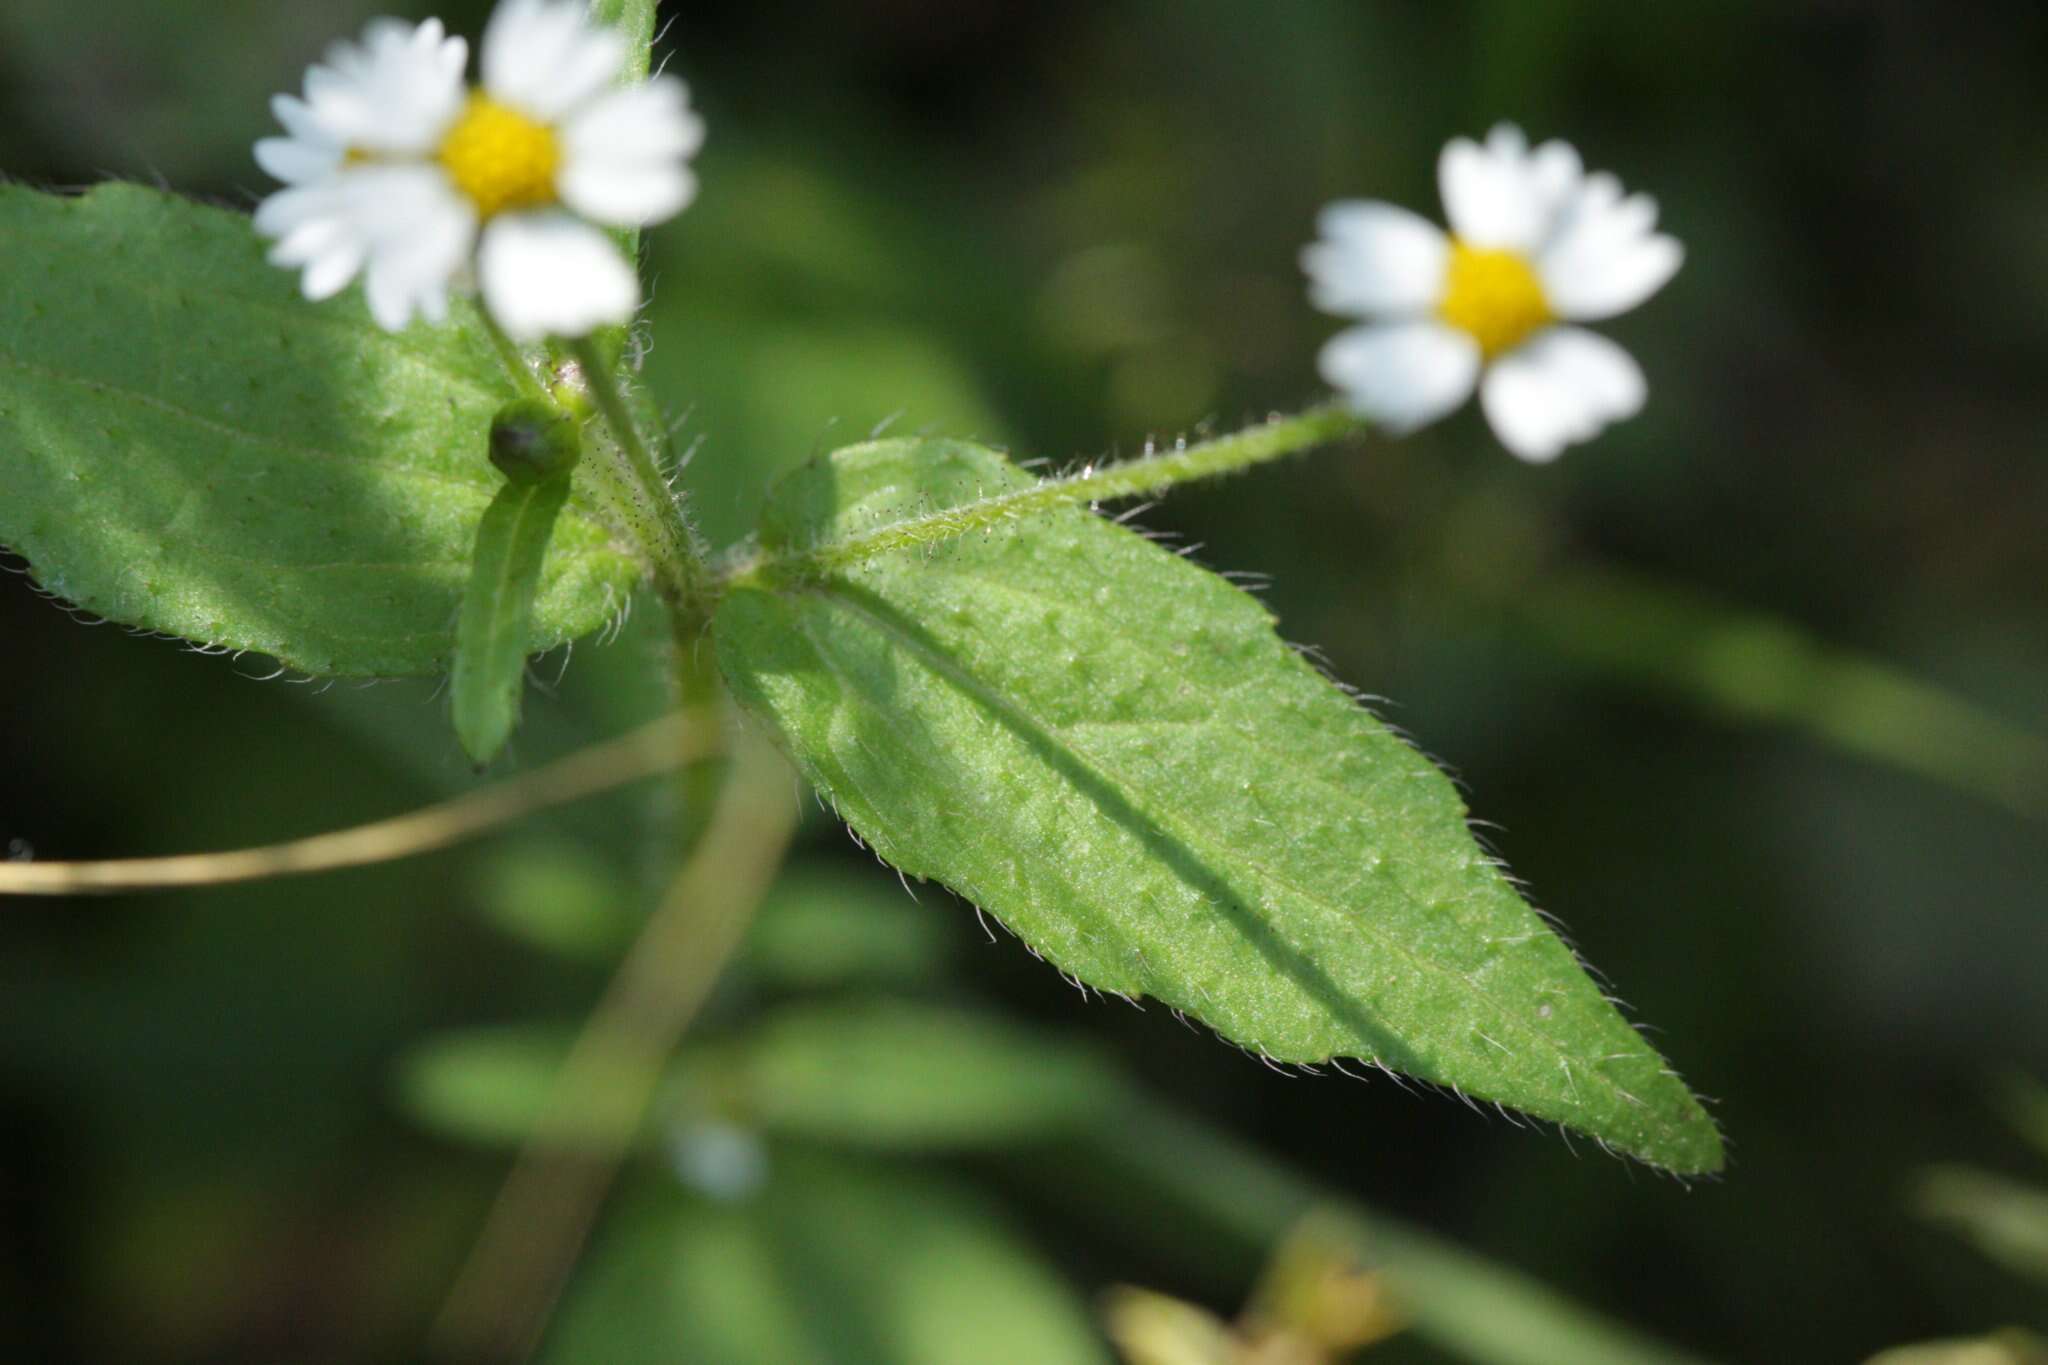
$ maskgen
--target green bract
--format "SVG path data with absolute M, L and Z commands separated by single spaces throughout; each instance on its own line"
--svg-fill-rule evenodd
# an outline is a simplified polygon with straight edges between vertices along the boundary
M 0 185 L 0 327 L 0 543 L 26 558 L 44 587 L 102 617 L 232 649 L 259 651 L 308 672 L 329 675 L 416 675 L 446 668 L 478 520 L 502 481 L 486 459 L 485 431 L 512 391 L 470 309 L 458 303 L 453 323 L 388 336 L 375 328 L 355 295 L 317 306 L 300 299 L 289 274 L 268 265 L 246 218 L 138 187 L 112 184 L 72 199 Z M 542 649 L 600 627 L 640 574 L 586 509 L 570 501 L 543 566 L 526 649 Z
M 798 581 L 740 580 L 716 614 L 717 656 L 738 698 L 771 725 L 799 765 L 880 855 L 911 874 L 938 879 L 993 913 L 1056 966 L 1097 989 L 1162 1000 L 1264 1057 L 1297 1064 L 1355 1057 L 1573 1126 L 1649 1162 L 1685 1173 L 1719 1168 L 1720 1137 L 1695 1100 L 1615 1009 L 1469 834 L 1458 793 L 1442 774 L 1284 644 L 1254 598 L 1130 531 L 1080 510 L 1051 510 L 937 546 L 912 547 Z M 763 546 L 772 556 L 1030 483 L 1030 477 L 984 447 L 945 441 L 886 441 L 844 450 L 799 470 L 779 490 L 764 521 Z
M 576 418 L 555 403 L 540 399 L 518 399 L 500 409 L 491 422 L 488 439 L 491 463 L 513 484 L 539 484 L 562 478 L 572 471 L 581 458 L 581 436 Z
M 489 506 L 478 528 L 471 576 L 463 599 L 451 685 L 453 718 L 460 743 L 478 764 L 490 762 L 509 738 L 518 722 L 534 597 L 545 553 L 569 492 L 569 479 L 559 476 L 545 482 L 508 482 Z

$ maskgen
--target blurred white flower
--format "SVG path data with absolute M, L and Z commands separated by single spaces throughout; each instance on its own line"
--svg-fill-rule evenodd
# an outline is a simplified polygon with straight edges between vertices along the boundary
M 1647 195 L 1625 195 L 1615 176 L 1584 171 L 1577 151 L 1556 139 L 1531 149 L 1520 129 L 1502 123 L 1480 144 L 1460 138 L 1446 145 L 1439 162 L 1439 182 L 1452 234 L 1401 208 L 1381 202 L 1347 201 L 1330 204 L 1319 217 L 1320 239 L 1302 253 L 1314 304 L 1324 311 L 1367 321 L 1334 337 L 1320 353 L 1320 371 L 1357 412 L 1401 433 L 1448 414 L 1479 387 L 1482 408 L 1499 439 L 1523 460 L 1546 461 L 1640 409 L 1647 393 L 1642 372 L 1626 351 L 1606 338 L 1571 323 L 1609 318 L 1639 305 L 1671 278 L 1682 261 L 1677 241 L 1655 231 L 1657 208 Z
M 279 95 L 272 105 L 288 136 L 263 139 L 254 150 L 260 166 L 286 186 L 263 201 L 254 217 L 258 232 L 277 240 L 269 259 L 302 272 L 308 298 L 329 298 L 362 274 L 371 315 L 387 330 L 401 330 L 415 315 L 443 320 L 451 286 L 475 284 L 490 315 L 516 340 L 579 335 L 629 319 L 641 300 L 636 270 L 598 225 L 637 229 L 673 216 L 691 201 L 697 185 L 688 164 L 704 136 L 682 82 L 670 77 L 616 87 L 628 50 L 622 35 L 590 24 L 582 0 L 503 0 L 481 43 L 481 89 L 463 85 L 468 46 L 433 19 L 415 26 L 388 18 L 371 22 L 359 42 L 339 42 L 306 74 L 303 98 Z

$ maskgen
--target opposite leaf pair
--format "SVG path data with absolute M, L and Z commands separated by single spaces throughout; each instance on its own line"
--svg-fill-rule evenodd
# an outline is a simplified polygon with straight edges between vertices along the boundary
M 1000 916 L 1035 949 L 1097 989 L 1157 997 L 1278 1061 L 1360 1058 L 1560 1121 L 1674 1171 L 1717 1167 L 1715 1127 L 1471 838 L 1451 783 L 1282 643 L 1262 607 L 1218 577 L 1071 502 L 1010 502 L 1017 515 L 940 545 L 891 538 L 888 528 L 1041 486 L 993 451 L 947 442 L 894 442 L 821 459 L 781 489 L 763 526 L 764 562 L 808 566 L 788 582 L 768 571 L 727 581 L 714 646 L 732 688 L 868 840 L 904 869 L 951 885 Z M 0 447 L 19 456 L 0 502 L 0 540 L 26 557 L 41 585 L 101 615 L 222 648 L 258 650 L 322 675 L 440 673 L 480 517 L 501 480 L 476 450 L 493 414 L 515 396 L 473 311 L 457 305 L 449 326 L 399 340 L 345 306 L 304 308 L 251 248 L 246 219 L 134 187 L 112 186 L 77 200 L 0 187 L 0 243 L 46 266 L 0 276 L 0 335 L 43 338 L 35 366 L 0 364 Z M 641 575 L 594 513 L 577 477 L 542 563 L 526 652 L 585 635 L 611 618 Z M 1331 439 L 1329 423 L 1281 423 L 1295 451 Z M 1204 471 L 1200 447 L 1157 460 Z
M 1471 837 L 1450 781 L 1282 642 L 1255 600 L 974 445 L 912 440 L 839 451 L 784 483 L 762 524 L 761 559 L 714 579 L 690 546 L 691 593 L 664 592 L 685 637 L 709 625 L 730 688 L 862 836 L 901 870 L 941 881 L 999 916 L 1036 951 L 1096 990 L 1159 999 L 1278 1063 L 1360 1060 L 1564 1123 L 1677 1172 L 1719 1166 L 1715 1127 Z M 106 616 L 336 674 L 430 672 L 445 666 L 453 596 L 468 584 L 457 672 L 486 749 L 509 731 L 525 654 L 594 629 L 662 557 L 592 491 L 603 472 L 515 471 L 492 505 L 477 434 L 537 376 L 492 340 L 491 321 L 529 341 L 625 320 L 639 293 L 618 246 L 567 209 L 614 224 L 642 224 L 683 205 L 698 131 L 674 82 L 606 89 L 633 54 L 571 0 L 507 0 L 484 39 L 485 94 L 462 94 L 463 45 L 435 26 L 378 25 L 308 76 L 306 101 L 279 104 L 295 138 L 265 145 L 264 162 L 293 183 L 258 214 L 316 295 L 364 272 L 373 316 L 390 329 L 422 312 L 450 323 L 401 344 L 339 312 L 307 309 L 296 326 L 235 218 L 122 188 L 67 202 L 0 188 L 0 241 L 50 266 L 0 281 L 0 320 L 55 334 L 36 366 L 0 367 L 0 443 L 27 451 L 27 473 L 0 503 L 0 538 L 29 556 L 45 585 Z M 1622 413 L 1616 370 L 1557 360 L 1589 343 L 1547 320 L 1626 307 L 1675 269 L 1676 247 L 1648 232 L 1654 213 L 1554 143 L 1532 152 L 1500 131 L 1485 154 L 1455 143 L 1444 164 L 1459 245 L 1386 209 L 1349 209 L 1332 220 L 1346 245 L 1309 255 L 1325 305 L 1404 318 L 1387 326 L 1461 356 L 1464 388 L 1492 356 L 1484 401 L 1510 443 L 1535 455 Z M 1302 418 L 1288 444 L 1242 439 L 1233 466 L 1168 454 L 1177 481 L 1327 441 L 1331 426 Z M 896 536 L 973 504 L 1003 513 L 975 536 Z M 640 446 L 624 393 L 592 384 L 611 439 Z M 475 247 L 483 311 L 449 302 Z M 634 496 L 668 497 L 643 448 Z M 602 360 L 590 343 L 569 343 L 585 379 Z M 1348 397 L 1369 412 L 1389 393 L 1367 383 Z M 1455 385 L 1429 378 L 1439 410 Z M 1404 354 L 1377 332 L 1367 349 Z

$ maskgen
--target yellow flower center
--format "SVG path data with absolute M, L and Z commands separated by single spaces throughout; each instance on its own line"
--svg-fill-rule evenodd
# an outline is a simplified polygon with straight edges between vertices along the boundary
M 1555 320 L 1534 269 L 1521 255 L 1508 250 L 1476 248 L 1454 239 L 1439 314 L 1444 321 L 1472 335 L 1488 360 L 1516 346 L 1536 331 Z
M 501 212 L 552 203 L 556 198 L 555 178 L 561 159 L 561 148 L 553 129 L 477 91 L 442 142 L 437 156 L 459 190 L 474 203 L 480 218 L 487 219 Z

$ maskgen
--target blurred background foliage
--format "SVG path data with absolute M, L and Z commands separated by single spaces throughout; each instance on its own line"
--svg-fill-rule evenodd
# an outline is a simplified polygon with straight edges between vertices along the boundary
M 2042 1260 L 2040 1118 L 1999 1075 L 2047 1075 L 2048 460 L 2048 18 L 2037 5 L 1595 3 L 889 0 L 842 4 L 668 5 L 668 55 L 710 120 L 700 203 L 651 241 L 651 386 L 675 419 L 707 532 L 734 542 L 776 471 L 879 427 L 977 437 L 1059 465 L 1237 422 L 1315 397 L 1314 352 L 1332 325 L 1306 309 L 1294 256 L 1328 198 L 1382 196 L 1433 213 L 1441 141 L 1510 117 L 1657 195 L 1690 260 L 1661 298 L 1613 327 L 1652 376 L 1648 412 L 1548 470 L 1517 466 L 1470 412 L 1413 439 L 1308 459 L 1179 497 L 1145 517 L 1221 569 L 1264 573 L 1282 626 L 1462 777 L 1494 843 L 1717 1107 L 1734 1145 L 1727 1178 L 1688 1188 L 1391 1084 L 1282 1077 L 1156 1010 L 1090 1001 L 934 888 L 916 900 L 815 812 L 789 876 L 677 1069 L 550 1343 L 558 1360 L 1104 1361 L 1096 1296 L 1130 1282 L 1235 1312 L 1270 1248 L 1099 1168 L 1071 1139 L 1171 1102 L 1343 1198 L 1403 1216 L 1705 1357 L 1852 1361 L 1900 1342 L 2048 1324 Z M 590 803 L 466 851 L 302 882 L 94 903 L 6 904 L 0 923 L 0 1356 L 50 1362 L 407 1360 L 469 1242 L 546 1074 L 659 884 L 662 799 L 644 790 Z M 258 684 L 252 668 L 72 620 L 0 576 L 0 835 L 17 855 L 95 857 L 233 846 L 371 819 L 472 785 L 433 687 Z M 265 189 L 247 146 L 270 128 L 263 101 L 372 10 L 361 0 L 10 0 L 0 11 L 0 171 L 49 187 L 131 177 L 244 207 Z M 534 762 L 653 714 L 652 639 L 632 631 L 545 661 L 514 760 Z M 1411 1334 L 1371 1358 L 1445 1359 Z M 440 11 L 474 34 L 483 5 Z

